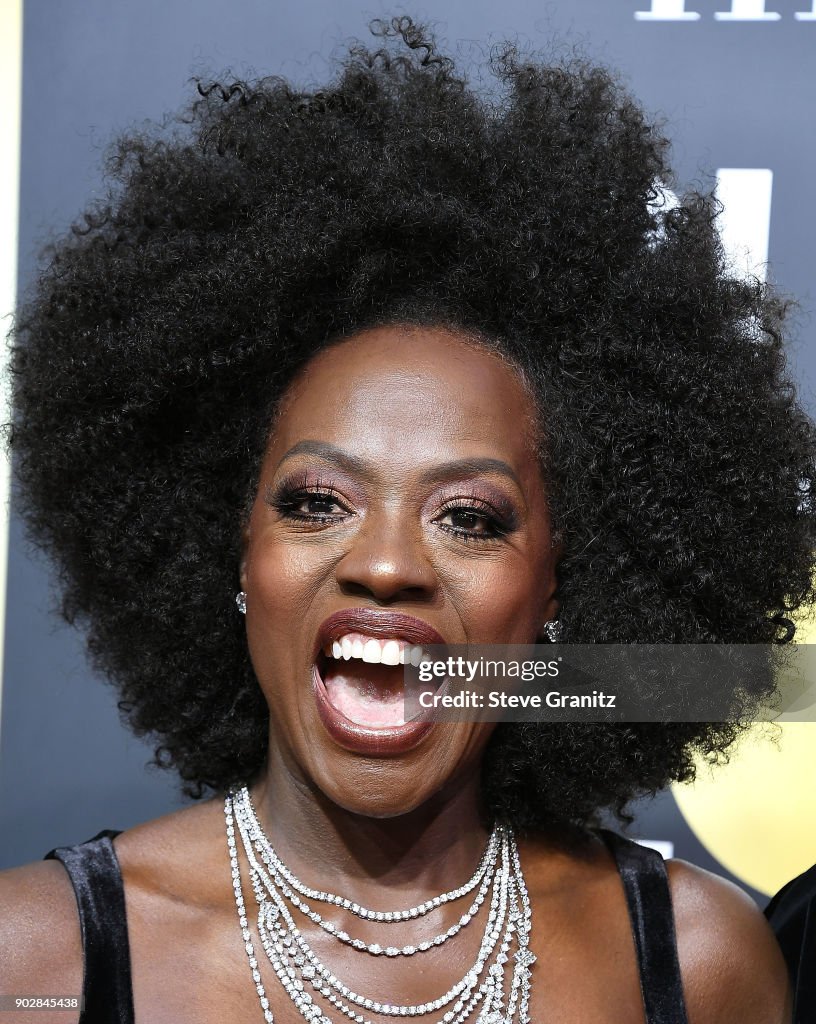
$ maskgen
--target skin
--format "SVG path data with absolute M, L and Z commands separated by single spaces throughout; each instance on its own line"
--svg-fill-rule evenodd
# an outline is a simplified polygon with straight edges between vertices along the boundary
M 437 726 L 410 751 L 394 756 L 365 755 L 344 749 L 325 731 L 309 687 L 317 630 L 328 615 L 344 607 L 367 607 L 409 613 L 432 625 L 447 641 L 533 642 L 556 612 L 558 548 L 550 534 L 546 486 L 535 453 L 536 410 L 516 370 L 469 338 L 437 329 L 389 327 L 366 331 L 314 357 L 289 390 L 272 429 L 244 539 L 241 584 L 247 595 L 247 635 L 253 664 L 271 713 L 268 763 L 251 787 L 257 810 L 276 849 L 302 880 L 383 909 L 417 903 L 470 877 L 487 839 L 479 799 L 478 768 L 492 726 L 478 723 Z M 260 1013 L 241 942 L 229 877 L 221 800 L 212 800 L 126 831 L 114 841 L 124 877 L 137 1022 L 258 1021 Z M 520 854 L 533 906 L 533 1020 L 643 1022 L 643 1013 L 631 931 L 619 875 L 603 844 L 592 835 L 562 833 L 526 838 Z M 776 1024 L 791 1019 L 785 967 L 771 933 L 752 901 L 729 883 L 681 862 L 670 862 L 669 874 L 690 1024 Z M 48 861 L 0 875 L 0 963 L 12 965 L 1 989 L 10 992 L 80 992 L 82 952 L 73 894 L 62 866 Z M 316 950 L 362 991 L 381 991 L 384 976 L 393 1001 L 421 1001 L 445 991 L 474 957 L 481 927 L 475 922 L 442 950 L 381 964 L 306 930 Z M 382 941 L 382 930 L 338 914 L 330 918 L 365 939 Z M 302 1020 L 269 980 L 276 1021 L 287 1024 Z M 507 471 L 452 472 L 450 465 L 477 458 L 504 463 Z M 455 903 L 434 916 L 434 929 L 448 927 L 462 911 Z M 499 508 L 507 522 L 497 535 L 482 514 Z M 41 1015 L 28 1011 L 18 1019 L 33 1024 Z M 400 942 L 419 934 L 404 928 Z

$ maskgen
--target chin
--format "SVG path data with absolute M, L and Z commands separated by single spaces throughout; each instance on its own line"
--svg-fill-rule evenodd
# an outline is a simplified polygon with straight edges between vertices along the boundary
M 380 758 L 361 757 L 344 751 L 324 749 L 316 760 L 314 746 L 304 768 L 312 786 L 334 805 L 349 813 L 375 819 L 392 819 L 411 814 L 443 797 L 456 800 L 456 793 L 470 790 L 480 777 L 480 751 L 439 748 L 435 743 L 434 749 L 420 748 L 401 758 L 392 757 Z
M 407 815 L 418 809 L 426 801 L 396 801 L 392 798 L 385 797 L 380 801 L 375 800 L 346 802 L 333 801 L 346 812 L 363 817 L 379 820 L 391 820 Z
M 312 776 L 313 783 L 329 801 L 349 813 L 375 819 L 389 819 L 409 814 L 425 804 L 439 791 L 440 786 L 427 785 L 419 788 L 416 782 L 418 772 L 417 766 L 397 763 L 368 762 L 360 765 L 358 771 L 350 771 L 344 766 L 342 780 L 335 774 L 328 778 L 323 772 Z

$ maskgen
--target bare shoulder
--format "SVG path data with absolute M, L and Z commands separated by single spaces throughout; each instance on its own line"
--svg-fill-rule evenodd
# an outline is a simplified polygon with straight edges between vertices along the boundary
M 678 951 L 691 1024 L 789 1024 L 791 1017 L 791 998 L 787 970 L 776 940 L 764 917 L 752 899 L 734 884 L 716 875 L 683 861 L 674 860 L 667 863 L 678 943 Z
M 129 915 L 141 898 L 166 900 L 178 907 L 182 904 L 210 905 L 214 891 L 220 896 L 222 888 L 218 883 L 227 862 L 223 807 L 220 800 L 214 798 L 184 808 L 128 829 L 116 837 L 113 843 L 124 881 Z M 189 865 L 194 862 L 200 867 L 200 871 L 191 873 Z
M 44 861 L 0 872 L 0 961 L 3 965 L 2 995 L 79 995 L 82 989 L 83 973 L 82 943 L 76 902 L 72 885 L 63 866 L 58 861 Z M 2 1015 L 10 1024 L 24 1017 L 13 1013 Z M 61 1011 L 61 1017 L 68 1021 L 77 1020 L 70 1011 Z M 26 1010 L 24 1018 L 31 1023 L 40 1016 Z

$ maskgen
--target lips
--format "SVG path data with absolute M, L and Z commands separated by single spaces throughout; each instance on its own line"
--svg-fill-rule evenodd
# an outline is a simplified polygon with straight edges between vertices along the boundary
M 358 632 L 377 639 L 400 639 L 412 644 L 444 645 L 446 640 L 428 623 L 407 614 L 367 608 L 348 608 L 336 612 L 323 621 L 318 631 L 314 653 L 315 658 L 323 647 L 347 634 Z
M 321 624 L 316 639 L 313 668 L 313 690 L 319 715 L 326 730 L 339 745 L 351 751 L 372 756 L 392 756 L 404 753 L 416 746 L 433 727 L 433 722 L 404 721 L 404 668 L 400 661 L 411 660 L 411 652 L 416 656 L 422 645 L 444 645 L 444 638 L 426 622 L 406 614 L 366 608 L 348 608 L 334 613 Z

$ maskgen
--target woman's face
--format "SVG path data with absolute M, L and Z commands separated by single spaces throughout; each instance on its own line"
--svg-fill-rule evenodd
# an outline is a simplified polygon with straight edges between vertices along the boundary
M 350 812 L 382 817 L 405 813 L 474 773 L 493 726 L 484 723 L 402 724 L 402 666 L 390 665 L 406 646 L 435 643 L 532 643 L 555 612 L 555 562 L 545 486 L 535 452 L 535 407 L 515 370 L 468 338 L 436 328 L 383 327 L 364 331 L 321 352 L 306 366 L 285 396 L 262 464 L 259 487 L 245 535 L 242 585 L 247 594 L 247 630 L 251 660 L 270 709 L 270 759 Z

